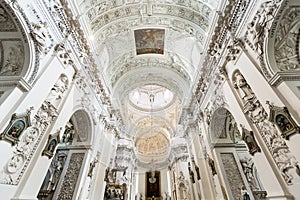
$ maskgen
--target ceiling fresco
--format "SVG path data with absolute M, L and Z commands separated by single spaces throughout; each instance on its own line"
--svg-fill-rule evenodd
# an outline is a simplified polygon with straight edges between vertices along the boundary
M 165 30 L 163 29 L 137 29 L 139 30 L 134 30 L 135 42 L 136 47 L 136 51 L 137 55 L 144 54 L 153 53 L 160 54 L 164 54 L 164 42 Z

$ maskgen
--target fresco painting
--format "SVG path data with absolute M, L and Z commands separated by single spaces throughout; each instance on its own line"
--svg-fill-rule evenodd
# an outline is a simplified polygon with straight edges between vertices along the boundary
M 163 29 L 139 29 L 134 31 L 135 40 L 136 48 L 137 55 L 144 54 L 152 54 L 150 53 L 159 54 L 164 54 L 164 42 L 165 30 Z

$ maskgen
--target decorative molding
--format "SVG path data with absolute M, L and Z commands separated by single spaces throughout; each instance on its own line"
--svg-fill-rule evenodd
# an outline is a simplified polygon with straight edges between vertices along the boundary
M 193 107 L 195 101 L 201 103 L 209 87 L 209 77 L 211 77 L 213 72 L 217 66 L 217 64 L 223 56 L 220 56 L 224 53 L 222 49 L 226 46 L 229 40 L 228 37 L 231 37 L 233 43 L 228 47 L 226 59 L 229 60 L 234 60 L 241 53 L 240 48 L 243 48 L 243 44 L 240 39 L 235 37 L 235 34 L 238 29 L 241 22 L 242 21 L 247 9 L 251 2 L 250 0 L 241 0 L 237 1 L 231 1 L 224 7 L 225 14 L 221 16 L 221 12 L 218 13 L 219 15 L 217 22 L 208 47 L 207 53 L 202 64 L 203 68 L 202 68 L 200 73 L 200 77 L 195 85 L 193 89 L 194 93 L 190 102 L 190 107 Z M 226 77 L 224 67 L 218 67 L 220 68 L 217 73 L 218 80 L 214 80 L 218 88 L 224 81 Z M 185 118 L 185 114 L 181 114 L 180 119 Z
M 170 52 L 165 52 L 165 57 L 164 55 L 163 59 L 160 57 L 137 57 L 132 53 L 134 52 L 130 52 L 130 53 L 122 56 L 118 61 L 114 61 L 113 66 L 110 71 L 111 74 L 107 74 L 110 76 L 110 80 L 112 87 L 114 87 L 120 78 L 125 74 L 133 70 L 143 68 L 141 67 L 150 68 L 158 68 L 156 67 L 162 68 L 169 69 L 173 71 L 181 77 L 186 80 L 191 81 L 192 77 L 192 74 L 188 74 L 190 73 L 185 69 L 192 69 L 192 66 L 186 66 L 186 62 L 185 64 L 177 55 L 173 54 Z
M 21 77 L 9 76 L 3 76 L 5 77 L 1 77 L 0 83 L 0 87 L 4 88 L 8 88 L 17 87 L 22 91 L 24 92 L 28 92 L 32 87 L 28 82 Z
M 293 71 L 285 71 L 281 72 L 276 72 L 273 76 L 269 81 L 270 85 L 275 86 L 273 87 L 278 87 L 282 82 L 287 81 L 300 81 L 300 76 L 299 72 Z
M 72 13 L 68 5 L 68 1 L 64 0 L 60 0 L 60 4 L 49 5 L 48 9 L 51 14 L 53 12 L 57 14 L 51 16 L 55 16 L 52 20 L 56 22 L 57 27 L 62 27 L 62 32 L 68 33 L 72 36 L 68 39 L 73 41 L 72 44 L 76 46 L 85 57 L 89 60 L 90 64 L 89 68 L 92 73 L 87 73 L 91 79 L 95 82 L 95 90 L 99 92 L 102 103 L 110 107 L 111 105 L 111 101 L 108 95 L 104 89 L 103 84 L 101 78 L 97 72 L 97 65 L 94 60 L 89 46 L 84 33 L 78 20 L 79 19 L 73 19 Z M 45 3 L 46 5 L 49 3 Z
M 94 169 L 96 165 L 99 161 L 95 158 L 92 162 L 90 162 L 88 173 L 88 177 L 92 178 Z
M 113 10 L 109 10 L 104 13 L 95 14 L 96 17 L 91 21 L 91 28 L 94 33 L 98 31 L 102 27 L 106 26 L 112 22 L 125 17 L 128 18 L 141 16 L 143 20 L 143 15 L 146 14 L 144 10 L 147 10 L 147 4 L 139 4 L 139 6 L 135 5 L 128 5 L 117 8 Z M 152 10 L 152 14 L 157 15 L 164 15 L 176 17 L 189 21 L 193 23 L 198 26 L 201 30 L 207 31 L 208 27 L 208 18 L 204 17 L 205 12 L 196 12 L 189 8 L 191 7 L 184 7 L 175 5 L 159 4 L 153 4 Z M 91 18 L 91 12 L 98 9 L 94 6 L 87 15 L 87 16 Z M 210 10 L 209 6 L 206 8 Z

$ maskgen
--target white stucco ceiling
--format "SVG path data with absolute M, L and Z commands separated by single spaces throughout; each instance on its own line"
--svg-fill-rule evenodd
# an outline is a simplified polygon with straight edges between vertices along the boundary
M 150 131 L 148 124 L 144 123 L 145 119 L 153 117 L 164 121 L 164 126 L 176 127 L 177 120 L 187 96 L 190 96 L 191 89 L 196 80 L 198 73 L 201 69 L 200 64 L 202 57 L 202 52 L 207 42 L 207 36 L 210 29 L 210 24 L 218 5 L 218 0 L 106 0 L 84 0 L 77 3 L 78 9 L 81 14 L 81 22 L 89 40 L 95 59 L 98 64 L 98 72 L 104 80 L 113 100 L 113 106 L 120 111 L 124 121 L 128 122 L 125 132 L 133 137 L 139 145 L 139 154 L 149 146 L 146 141 L 155 141 L 162 136 L 162 132 L 157 130 L 156 135 L 145 133 Z M 154 113 L 145 102 L 152 91 L 148 91 L 143 98 L 145 105 L 134 103 L 133 96 L 135 91 L 148 86 L 146 85 L 155 85 L 171 92 L 172 98 L 171 105 L 161 105 L 159 112 Z M 161 40 L 163 48 L 159 53 L 137 54 L 136 31 L 141 29 L 156 30 L 162 30 L 164 34 Z M 172 134 L 165 130 L 163 136 L 168 140 L 176 135 L 176 130 L 172 128 Z M 159 130 L 164 129 L 158 120 L 152 120 L 151 125 Z M 152 155 L 151 152 L 142 152 L 146 155 Z M 155 104 L 163 103 L 156 99 Z M 161 150 L 166 151 L 166 145 Z M 146 125 L 140 128 L 141 124 Z

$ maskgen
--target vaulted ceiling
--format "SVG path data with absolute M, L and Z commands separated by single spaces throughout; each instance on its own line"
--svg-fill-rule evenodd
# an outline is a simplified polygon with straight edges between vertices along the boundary
M 125 123 L 125 131 L 136 146 L 137 155 L 157 155 L 158 151 L 167 159 L 172 137 L 178 136 L 177 124 L 181 109 L 187 104 L 193 86 L 197 82 L 203 59 L 202 55 L 208 45 L 219 4 L 219 0 L 95 0 L 84 0 L 73 6 L 80 13 L 79 20 L 90 44 L 94 58 L 98 64 L 98 72 L 103 79 L 112 99 L 112 106 L 121 113 L 122 119 Z

